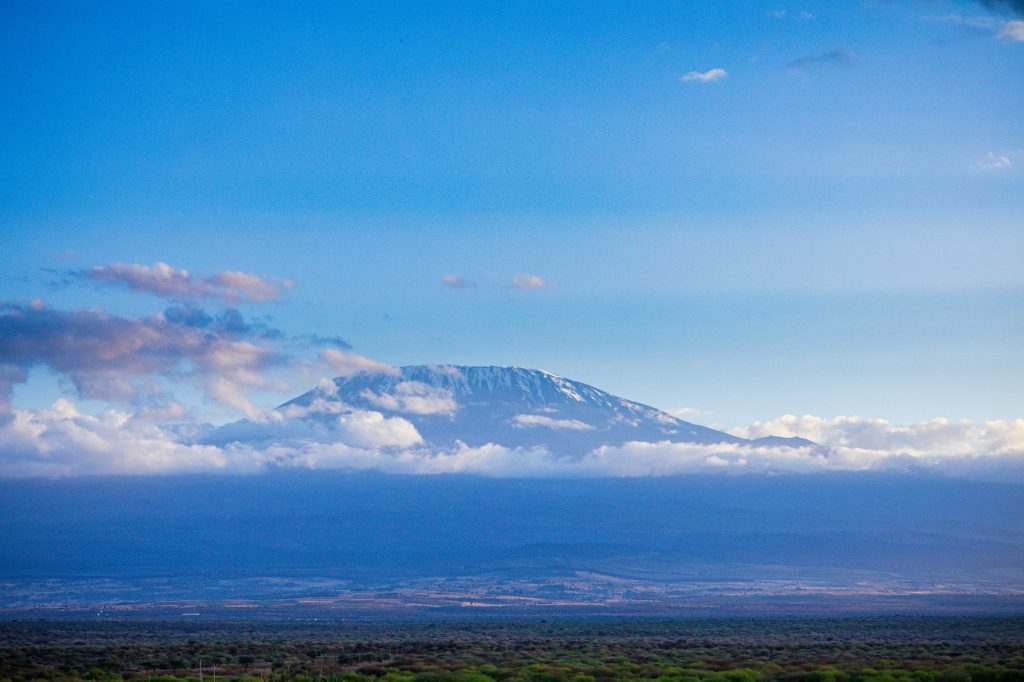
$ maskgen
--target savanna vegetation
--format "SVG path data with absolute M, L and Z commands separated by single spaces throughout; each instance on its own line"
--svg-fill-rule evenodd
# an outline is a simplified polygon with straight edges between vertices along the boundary
M 651 621 L 560 621 L 385 624 L 299 623 L 76 621 L 0 621 L 0 682 L 28 682 L 32 680 L 184 682 L 603 682 L 630 680 L 676 682 L 1024 682 L 1024 618 L 895 618 Z

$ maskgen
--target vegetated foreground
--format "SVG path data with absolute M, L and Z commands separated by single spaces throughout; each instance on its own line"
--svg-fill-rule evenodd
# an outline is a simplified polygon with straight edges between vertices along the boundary
M 383 624 L 126 621 L 11 621 L 0 623 L 0 680 L 18 682 L 29 680 L 111 680 L 252 682 L 259 680 L 307 682 L 416 681 L 486 682 L 511 680 L 593 682 L 632 680 L 743 682 L 766 680 L 925 682 L 1008 682 L 1024 680 L 1024 617 L 879 617 L 875 618 L 505 622 Z

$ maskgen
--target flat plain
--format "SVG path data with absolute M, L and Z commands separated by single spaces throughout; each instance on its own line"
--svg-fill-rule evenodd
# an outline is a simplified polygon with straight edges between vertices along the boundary
M 29 680 L 118 680 L 254 682 L 258 680 L 340 682 L 438 682 L 537 681 L 609 682 L 619 680 L 742 682 L 781 680 L 816 682 L 1012 682 L 1024 679 L 1024 617 L 867 617 L 861 618 L 687 619 L 568 619 L 395 622 L 289 621 L 285 622 L 91 619 L 65 620 L 13 620 L 0 623 L 0 679 L 21 682 Z

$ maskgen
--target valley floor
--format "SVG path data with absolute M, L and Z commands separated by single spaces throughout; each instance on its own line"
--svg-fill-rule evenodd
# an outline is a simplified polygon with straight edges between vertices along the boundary
M 333 621 L 469 620 L 542 618 L 649 617 L 675 618 L 894 615 L 1024 615 L 1024 594 L 1016 574 L 1005 580 L 914 580 L 870 571 L 780 571 L 770 578 L 770 567 L 752 567 L 747 575 L 735 567 L 707 568 L 707 574 L 734 572 L 733 579 L 703 577 L 696 571 L 687 581 L 675 576 L 600 573 L 595 571 L 526 571 L 518 578 L 507 573 L 440 577 L 413 577 L 369 583 L 294 572 L 268 576 L 183 575 L 124 578 L 4 578 L 0 592 L 0 620 L 33 618 L 64 619 L 110 617 L 141 619 L 262 620 L 319 619 Z

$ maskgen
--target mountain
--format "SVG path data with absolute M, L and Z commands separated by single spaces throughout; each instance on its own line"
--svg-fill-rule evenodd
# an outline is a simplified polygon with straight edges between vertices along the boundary
M 653 407 L 621 398 L 589 385 L 540 370 L 489 366 L 418 365 L 398 368 L 389 372 L 362 372 L 332 380 L 278 407 L 273 420 L 260 424 L 244 421 L 219 428 L 208 441 L 220 443 L 247 440 L 266 440 L 286 435 L 331 438 L 368 437 L 352 427 L 353 415 L 380 414 L 386 419 L 376 423 L 393 427 L 401 420 L 410 423 L 422 440 L 417 445 L 442 449 L 462 443 L 475 448 L 490 443 L 516 448 L 542 448 L 558 456 L 579 457 L 599 447 L 620 445 L 629 441 L 711 444 L 749 444 L 795 447 L 814 447 L 810 440 L 773 438 L 750 441 L 710 428 L 684 421 Z M 413 439 L 398 435 L 384 445 L 409 445 Z
M 659 457 L 693 450 L 699 460 L 748 456 L 747 444 L 780 454 L 819 457 L 809 440 L 771 437 L 750 441 L 674 418 L 664 412 L 546 372 L 514 368 L 415 366 L 337 378 L 278 407 L 262 422 L 239 421 L 208 436 L 224 443 L 224 456 L 252 451 L 266 457 L 265 476 L 187 475 L 0 481 L 0 571 L 0 619 L 68 612 L 68 604 L 93 617 L 96 604 L 132 604 L 132 612 L 148 618 L 210 611 L 216 617 L 238 617 L 240 604 L 259 617 L 401 618 L 446 615 L 633 614 L 824 613 L 840 607 L 865 612 L 1020 610 L 1024 568 L 1024 496 L 1019 485 L 950 479 L 918 472 L 841 472 L 720 475 L 702 464 L 679 475 L 644 476 L 643 445 L 584 456 L 593 449 L 632 441 L 694 443 L 686 447 L 653 448 Z M 404 469 L 391 463 L 442 459 L 462 442 L 488 453 L 487 442 L 521 449 L 498 454 L 519 463 L 544 448 L 538 459 L 570 458 L 566 471 L 599 459 L 641 462 L 626 475 L 561 477 L 447 475 L 429 467 Z M 289 467 L 288 456 L 310 456 Z

